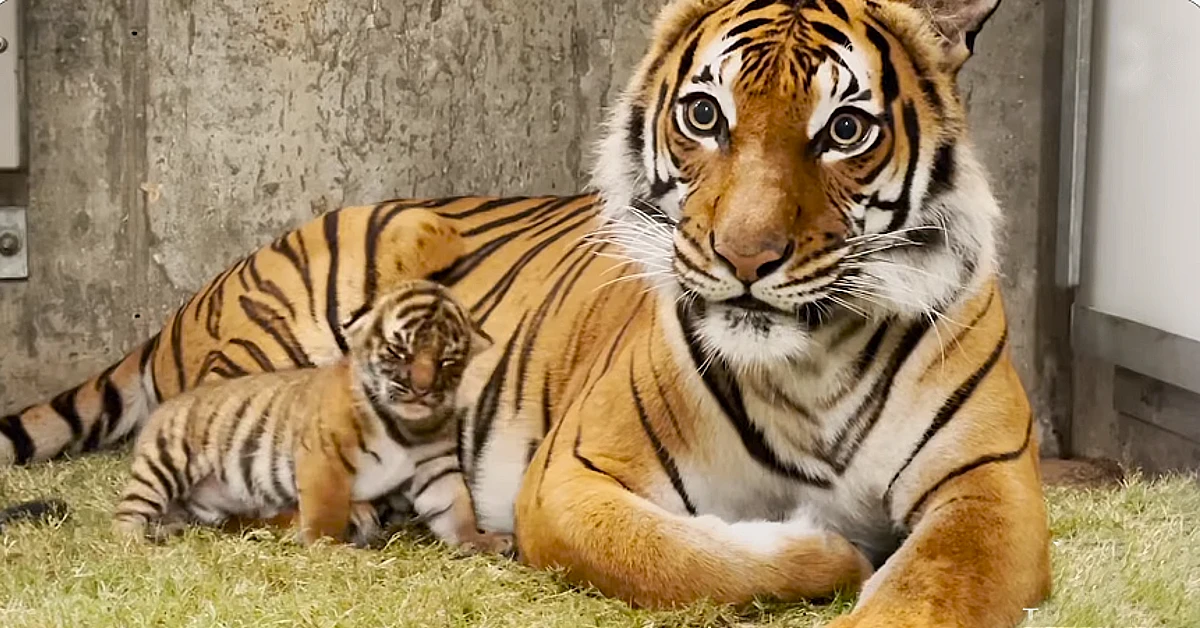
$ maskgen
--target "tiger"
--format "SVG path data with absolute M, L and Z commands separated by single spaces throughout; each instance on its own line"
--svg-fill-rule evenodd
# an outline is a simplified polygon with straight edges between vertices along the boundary
M 458 465 L 454 398 L 466 364 L 493 344 L 448 290 L 426 279 L 404 282 L 346 330 L 348 357 L 330 366 L 260 373 L 227 380 L 214 380 L 166 401 L 152 413 L 135 446 L 131 477 L 114 514 L 114 532 L 127 538 L 163 541 L 191 521 L 216 526 L 255 520 L 288 521 L 298 507 L 298 539 L 307 545 L 322 539 L 352 540 L 361 547 L 376 542 L 382 533 L 377 512 L 371 501 L 393 492 L 402 493 L 418 517 L 441 540 L 469 551 L 507 552 L 512 540 L 506 535 L 478 532 L 469 493 Z M 354 539 L 347 538 L 353 522 Z
M 664 608 L 701 601 L 740 606 L 758 599 L 797 600 L 857 591 L 852 610 L 830 623 L 833 627 L 1012 626 L 1051 591 L 1049 532 L 1031 407 L 1010 355 L 996 247 L 1003 216 L 969 136 L 958 76 L 999 0 L 671 0 L 656 19 L 647 52 L 606 119 L 590 189 L 574 196 L 405 198 L 331 211 L 293 230 L 221 272 L 171 316 L 158 334 L 93 380 L 0 421 L 0 460 L 22 464 L 110 445 L 142 426 L 148 408 L 207 379 L 335 361 L 347 347 L 341 328 L 397 281 L 417 276 L 443 284 L 466 304 L 497 346 L 471 364 L 462 395 L 461 458 L 482 530 L 515 533 L 519 560 L 638 607 Z

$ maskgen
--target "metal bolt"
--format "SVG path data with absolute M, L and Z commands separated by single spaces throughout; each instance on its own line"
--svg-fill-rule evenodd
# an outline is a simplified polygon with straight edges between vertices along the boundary
M 0 37 L 0 54 L 6 51 L 8 47 L 8 41 L 4 37 Z
M 21 239 L 17 233 L 9 231 L 0 232 L 0 257 L 13 257 L 20 253 L 22 246 Z

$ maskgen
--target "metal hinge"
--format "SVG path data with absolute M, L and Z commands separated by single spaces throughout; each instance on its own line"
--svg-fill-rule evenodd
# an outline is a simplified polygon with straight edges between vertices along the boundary
M 28 243 L 26 217 L 26 207 L 0 207 L 0 279 L 28 279 Z

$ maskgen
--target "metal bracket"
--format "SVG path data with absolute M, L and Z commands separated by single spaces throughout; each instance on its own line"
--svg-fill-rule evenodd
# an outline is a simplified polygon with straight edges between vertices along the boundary
M 16 0 L 0 1 L 0 171 L 20 170 L 25 162 L 24 149 L 22 75 L 21 16 L 20 3 Z
M 28 243 L 26 217 L 26 209 L 22 207 L 0 207 L 0 279 L 28 279 Z
M 1091 50 L 1094 0 L 1066 0 L 1063 60 L 1063 74 L 1064 84 L 1061 110 L 1059 180 L 1056 258 L 1056 285 L 1066 289 L 1076 288 L 1080 284 L 1085 194 L 1089 105 L 1091 70 Z

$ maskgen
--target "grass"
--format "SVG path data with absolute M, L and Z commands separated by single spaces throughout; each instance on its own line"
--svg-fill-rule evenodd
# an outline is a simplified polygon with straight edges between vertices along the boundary
M 72 516 L 52 525 L 13 524 L 0 535 L 0 625 L 9 628 L 63 626 L 507 626 L 817 626 L 849 608 L 850 600 L 819 608 L 803 605 L 764 605 L 740 611 L 702 604 L 672 612 L 635 611 L 623 604 L 565 584 L 552 573 L 534 571 L 495 557 L 464 557 L 410 534 L 399 535 L 382 551 L 333 546 L 301 548 L 262 530 L 238 536 L 198 529 L 164 546 L 124 545 L 109 535 L 109 517 L 126 470 L 126 458 L 112 454 L 21 469 L 0 469 L 0 504 L 54 495 L 72 504 Z M 1200 626 L 1200 486 L 1184 477 L 1151 482 L 1135 477 L 1118 489 L 1094 490 L 1053 488 L 1049 495 L 1054 536 L 1055 595 L 1027 626 Z

